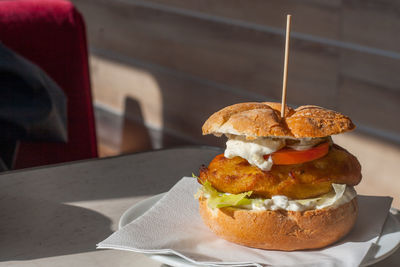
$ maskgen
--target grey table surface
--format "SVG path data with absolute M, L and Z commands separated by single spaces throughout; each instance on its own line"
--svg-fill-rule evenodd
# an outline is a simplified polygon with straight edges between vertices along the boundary
M 201 164 L 206 164 L 222 150 L 210 147 L 185 147 L 147 152 L 102 159 L 96 159 L 10 172 L 0 174 L 0 266 L 150 266 L 161 266 L 162 264 L 151 259 L 144 255 L 125 251 L 107 250 L 96 250 L 96 244 L 117 230 L 119 218 L 126 209 L 138 202 L 153 195 L 168 191 L 182 176 L 190 176 L 192 172 L 197 172 Z M 376 265 L 374 266 L 400 266 L 400 250 Z

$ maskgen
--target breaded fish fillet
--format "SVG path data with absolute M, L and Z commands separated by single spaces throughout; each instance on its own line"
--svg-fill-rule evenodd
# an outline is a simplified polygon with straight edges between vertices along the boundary
M 253 191 L 253 196 L 268 198 L 275 195 L 284 195 L 292 199 L 302 199 L 315 197 L 327 193 L 332 190 L 332 183 L 346 184 L 352 186 L 357 185 L 361 179 L 361 167 L 356 157 L 337 145 L 333 145 L 330 149 L 327 155 L 319 159 L 305 163 L 293 165 L 274 165 L 270 171 L 263 171 L 256 167 L 251 165 L 244 159 L 239 157 L 235 157 L 231 159 L 225 158 L 223 154 L 216 156 L 211 162 L 208 167 L 201 167 L 199 178 L 200 182 L 209 181 L 213 187 L 222 192 L 237 194 L 242 192 Z

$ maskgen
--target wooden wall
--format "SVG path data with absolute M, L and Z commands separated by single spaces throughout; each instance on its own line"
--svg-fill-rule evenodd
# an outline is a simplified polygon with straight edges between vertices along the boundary
M 169 131 L 200 143 L 213 143 L 212 138 L 202 139 L 200 132 L 201 125 L 210 114 L 226 105 L 246 101 L 280 100 L 284 45 L 285 13 L 293 14 L 287 102 L 292 105 L 315 104 L 340 111 L 350 116 L 358 126 L 360 130 L 400 142 L 400 2 L 393 0 L 233 0 L 148 0 L 144 1 L 128 0 L 72 0 L 86 19 L 88 36 L 92 59 L 92 79 L 96 101 L 119 112 L 124 112 L 126 99 L 137 100 L 142 112 L 126 115 L 132 117 L 143 116 L 146 123 L 156 127 L 163 127 Z

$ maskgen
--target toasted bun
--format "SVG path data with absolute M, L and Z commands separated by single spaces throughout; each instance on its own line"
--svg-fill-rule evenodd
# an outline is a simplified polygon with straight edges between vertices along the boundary
M 284 119 L 281 118 L 280 109 L 282 104 L 278 103 L 266 102 L 260 103 L 252 102 L 250 103 L 240 103 L 226 107 L 210 116 L 203 126 L 203 134 L 213 134 L 217 136 L 224 134 L 244 135 L 250 138 L 273 136 L 278 137 L 291 137 L 295 138 L 316 137 L 323 137 L 348 131 L 354 129 L 355 127 L 350 118 L 337 112 L 316 106 L 302 106 L 294 110 L 286 106 Z
M 290 251 L 321 248 L 331 244 L 340 239 L 350 231 L 354 225 L 356 220 L 358 208 L 356 198 L 347 203 L 335 208 L 329 208 L 318 210 L 311 210 L 302 212 L 288 211 L 253 211 L 242 209 L 230 208 L 230 207 L 212 210 L 207 205 L 207 200 L 204 198 L 200 198 L 200 213 L 206 225 L 217 235 L 231 242 L 250 247 L 264 249 Z

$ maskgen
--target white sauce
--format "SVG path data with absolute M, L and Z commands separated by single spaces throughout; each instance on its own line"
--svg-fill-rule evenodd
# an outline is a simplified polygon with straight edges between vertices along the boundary
M 338 184 L 332 184 L 334 191 L 321 196 L 317 198 L 297 200 L 289 200 L 286 196 L 278 195 L 274 196 L 270 199 L 259 199 L 253 200 L 252 206 L 243 206 L 243 208 L 254 210 L 278 210 L 297 211 L 301 211 L 313 209 L 321 209 L 331 207 L 336 207 L 344 204 L 351 201 L 357 194 L 353 187 L 347 187 L 346 185 Z
M 267 160 L 262 156 L 268 155 L 286 146 L 286 138 L 270 138 L 266 137 L 262 138 L 257 138 L 253 140 L 247 140 L 245 136 L 233 135 L 228 135 L 228 140 L 226 143 L 226 148 L 224 154 L 225 158 L 232 158 L 238 156 L 247 160 L 251 165 L 256 166 L 262 170 L 267 171 L 271 170 L 273 162 L 270 156 Z M 306 150 L 311 148 L 317 144 L 321 142 L 321 138 L 303 138 L 299 139 L 296 139 L 297 143 L 293 145 L 287 145 L 291 148 L 297 150 Z
M 298 138 L 300 139 L 296 139 L 297 143 L 293 145 L 287 145 L 287 147 L 297 150 L 307 150 L 311 148 L 319 143 L 321 143 L 321 138 Z
M 245 159 L 252 165 L 256 166 L 262 170 L 266 171 L 270 170 L 273 164 L 272 160 L 269 156 L 268 160 L 265 160 L 263 156 L 270 154 L 280 149 L 286 145 L 284 139 L 259 138 L 254 140 L 246 140 L 246 138 L 241 136 L 231 136 L 231 138 L 227 141 L 226 145 L 226 149 L 223 155 L 227 158 L 232 158 L 238 156 Z
M 350 202 L 357 194 L 354 188 L 355 187 L 347 186 L 344 184 L 332 184 L 333 190 L 328 193 L 316 198 L 293 200 L 285 196 L 281 195 L 276 195 L 269 199 L 251 199 L 252 203 L 249 205 L 238 206 L 237 208 L 241 208 L 249 210 L 259 211 L 270 210 L 274 211 L 277 210 L 296 211 L 315 210 L 333 207 L 337 207 L 346 203 Z M 203 196 L 207 199 L 211 197 L 209 194 L 204 193 Z M 230 193 L 221 193 L 221 195 Z

